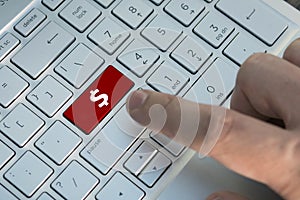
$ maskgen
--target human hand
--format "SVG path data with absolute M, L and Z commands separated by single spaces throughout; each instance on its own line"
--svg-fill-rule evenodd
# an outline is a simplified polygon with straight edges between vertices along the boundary
M 300 123 L 300 53 L 300 38 L 287 48 L 282 59 L 268 54 L 256 54 L 247 59 L 240 69 L 237 78 L 236 86 L 231 101 L 231 110 L 220 107 L 198 104 L 170 95 L 144 90 L 134 91 L 127 100 L 127 109 L 132 118 L 141 124 L 151 129 L 158 131 L 195 150 L 202 154 L 203 146 L 208 146 L 210 151 L 205 153 L 230 169 L 238 173 L 267 185 L 287 200 L 300 199 Z M 218 192 L 207 198 L 210 200 L 219 199 L 243 200 L 247 198 L 228 192 Z M 201 120 L 196 121 L 188 117 L 199 114 Z M 162 126 L 160 116 L 165 116 Z

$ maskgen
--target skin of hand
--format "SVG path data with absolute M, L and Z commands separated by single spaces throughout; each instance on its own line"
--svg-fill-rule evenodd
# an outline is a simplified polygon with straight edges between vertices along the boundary
M 242 175 L 265 184 L 287 200 L 300 200 L 300 105 L 300 38 L 290 44 L 281 58 L 268 54 L 255 54 L 249 57 L 242 65 L 238 73 L 236 83 L 231 102 L 231 109 L 195 103 L 175 96 L 146 90 L 135 91 L 127 98 L 127 109 L 130 115 L 134 120 L 150 129 L 156 130 L 201 153 L 201 147 L 211 140 L 213 145 L 207 154 L 228 168 Z M 246 200 L 246 198 L 230 192 L 217 192 L 206 198 L 210 200 Z M 192 116 L 199 112 L 201 120 L 196 121 L 197 129 L 195 135 L 188 123 L 179 129 L 179 124 L 183 123 L 182 115 L 186 117 L 187 111 Z M 155 116 L 166 116 L 162 126 L 155 122 Z M 216 129 L 220 134 L 214 134 L 209 128 L 222 123 L 222 129 Z

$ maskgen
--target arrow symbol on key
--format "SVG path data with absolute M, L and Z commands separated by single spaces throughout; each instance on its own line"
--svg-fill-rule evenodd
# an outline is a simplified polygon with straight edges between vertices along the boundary
M 251 20 L 250 19 L 256 11 L 256 9 L 252 9 L 254 10 L 246 17 L 247 20 Z
M 58 36 L 58 33 L 57 33 L 49 40 L 46 41 L 48 42 L 46 43 L 51 44 L 54 39 Z

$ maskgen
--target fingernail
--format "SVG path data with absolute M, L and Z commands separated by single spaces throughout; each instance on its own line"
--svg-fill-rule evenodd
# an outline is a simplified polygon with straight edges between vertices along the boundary
M 132 111 L 139 108 L 143 106 L 146 101 L 148 97 L 148 94 L 142 90 L 138 90 L 133 92 L 132 93 L 128 98 L 127 103 L 127 109 L 128 111 Z
M 219 195 L 221 194 L 215 193 L 213 194 L 212 194 L 205 200 L 223 200 L 225 199 L 221 196 Z

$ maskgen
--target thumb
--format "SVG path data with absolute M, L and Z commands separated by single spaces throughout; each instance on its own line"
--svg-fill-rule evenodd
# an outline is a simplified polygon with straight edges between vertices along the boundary
M 206 200 L 247 200 L 249 199 L 238 194 L 232 192 L 222 191 L 224 192 L 219 192 L 211 194 Z

